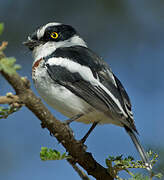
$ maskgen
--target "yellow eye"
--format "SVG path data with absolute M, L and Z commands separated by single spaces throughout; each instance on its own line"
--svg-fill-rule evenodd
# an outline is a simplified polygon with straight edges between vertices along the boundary
M 50 38 L 57 39 L 58 37 L 58 33 L 56 32 L 52 32 L 50 36 L 52 37 Z

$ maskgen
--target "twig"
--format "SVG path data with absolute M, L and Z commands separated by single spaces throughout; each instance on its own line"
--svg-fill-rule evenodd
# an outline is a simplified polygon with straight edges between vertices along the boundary
M 1 45 L 0 46 L 0 51 L 2 51 L 7 47 L 8 43 L 9 42 L 3 41 Z
M 83 180 L 90 180 L 88 176 L 83 172 L 85 171 L 83 171 L 76 165 L 74 161 L 71 160 L 73 159 L 67 159 L 67 160 L 69 163 L 78 174 L 81 178 Z
M 8 104 L 19 103 L 20 101 L 19 97 L 16 95 L 12 95 L 12 97 L 8 96 L 0 96 L 0 104 Z

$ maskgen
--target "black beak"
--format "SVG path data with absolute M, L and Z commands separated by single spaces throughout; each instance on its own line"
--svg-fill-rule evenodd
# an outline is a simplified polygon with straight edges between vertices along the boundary
M 33 40 L 29 38 L 28 39 L 26 42 L 23 42 L 23 45 L 27 46 L 31 51 L 37 46 L 41 44 L 42 43 L 37 40 Z
M 30 50 L 33 50 L 35 47 L 40 45 L 41 43 L 42 45 L 42 42 L 38 40 L 37 36 L 37 32 L 36 31 L 34 32 L 28 36 L 28 38 L 26 42 L 23 42 L 23 45 L 27 46 Z

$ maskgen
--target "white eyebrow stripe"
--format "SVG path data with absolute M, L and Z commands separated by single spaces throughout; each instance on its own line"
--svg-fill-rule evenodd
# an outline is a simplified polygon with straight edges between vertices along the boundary
M 45 63 L 48 64 L 51 66 L 55 65 L 60 66 L 65 68 L 72 73 L 79 73 L 84 80 L 89 82 L 94 86 L 98 86 L 102 88 L 113 100 L 125 117 L 127 117 L 127 115 L 123 109 L 119 101 L 105 86 L 95 78 L 94 77 L 92 72 L 90 68 L 86 66 L 80 64 L 66 58 L 60 58 L 62 57 L 54 58 L 55 57 L 48 59 L 49 60 Z
M 61 25 L 61 23 L 53 22 L 54 23 L 49 23 L 47 24 L 37 31 L 37 36 L 39 40 L 43 35 L 44 35 L 45 31 L 46 28 L 50 26 L 56 26 Z

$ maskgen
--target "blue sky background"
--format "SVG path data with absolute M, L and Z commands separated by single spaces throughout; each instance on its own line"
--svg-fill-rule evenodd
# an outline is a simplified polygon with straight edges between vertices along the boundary
M 0 40 L 5 40 L 9 42 L 6 52 L 6 56 L 13 56 L 17 58 L 17 63 L 23 67 L 19 72 L 22 76 L 27 76 L 31 82 L 31 86 L 35 93 L 38 95 L 33 85 L 31 77 L 31 65 L 33 61 L 30 52 L 21 43 L 26 40 L 28 34 L 34 30 L 39 26 L 53 21 L 60 22 L 74 26 L 87 42 L 89 47 L 106 60 L 109 64 L 114 72 L 121 81 L 129 94 L 133 107 L 134 116 L 137 128 L 140 134 L 140 138 L 141 142 L 146 149 L 152 148 L 153 149 L 164 148 L 164 133 L 163 129 L 164 123 L 163 119 L 164 105 L 164 75 L 163 71 L 164 63 L 164 34 L 164 25 L 163 21 L 164 17 L 164 2 L 161 0 L 128 0 L 124 1 L 118 0 L 96 0 L 84 1 L 74 0 L 64 1 L 54 0 L 40 1 L 24 0 L 20 1 L 0 0 L 0 21 L 5 22 L 5 31 Z M 64 148 L 57 142 L 55 138 L 51 137 L 46 129 L 41 129 L 40 122 L 27 108 L 23 107 L 19 112 L 12 115 L 7 119 L 0 121 L 0 179 L 7 180 L 29 179 L 34 180 L 52 179 L 56 180 L 61 179 L 80 179 L 69 164 L 65 160 L 61 161 L 42 162 L 39 157 L 40 147 L 45 146 L 65 152 Z M 139 159 L 139 156 L 134 147 L 130 139 L 122 128 L 111 125 L 103 125 L 97 127 L 87 140 L 88 151 L 92 152 L 95 159 L 103 165 L 105 165 L 105 159 L 110 155 L 121 155 L 119 154 L 131 155 Z M 76 138 L 79 139 L 86 133 L 90 126 L 75 122 L 70 125 L 74 131 Z M 5 80 L 0 75 L 0 95 L 4 95 L 9 91 L 14 92 Z M 52 113 L 60 120 L 68 119 L 49 107 Z

